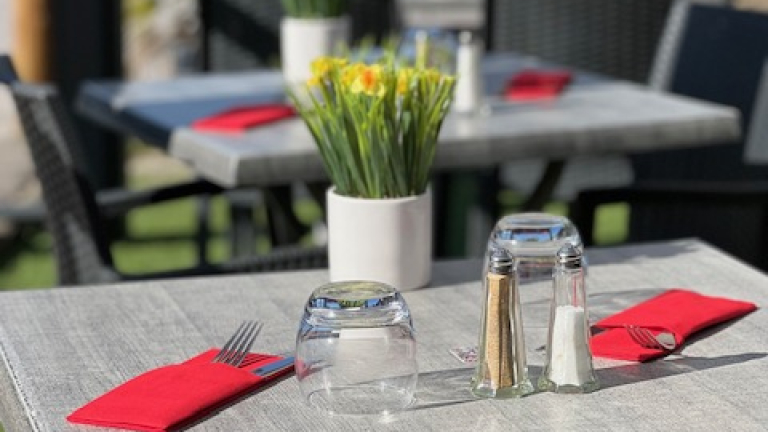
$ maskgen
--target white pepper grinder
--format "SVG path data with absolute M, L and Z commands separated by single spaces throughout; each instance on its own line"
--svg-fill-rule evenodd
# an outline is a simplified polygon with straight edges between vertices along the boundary
M 477 111 L 481 108 L 484 92 L 484 87 L 481 67 L 481 63 L 483 54 L 483 45 L 479 39 L 474 36 L 472 32 L 464 31 L 459 35 L 459 44 L 456 55 L 456 65 L 457 81 L 453 104 L 453 108 L 456 112 L 467 113 L 472 113 Z

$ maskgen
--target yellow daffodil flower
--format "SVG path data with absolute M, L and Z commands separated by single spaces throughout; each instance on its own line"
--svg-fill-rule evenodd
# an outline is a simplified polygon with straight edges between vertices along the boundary
M 317 84 L 328 79 L 330 77 L 331 71 L 342 68 L 347 64 L 348 60 L 343 58 L 324 57 L 320 57 L 311 62 L 310 68 L 312 77 Z
M 359 73 L 351 85 L 350 90 L 354 93 L 364 93 L 370 96 L 382 97 L 386 94 L 387 90 L 384 80 L 382 69 L 380 65 L 372 65 L 361 68 Z
M 366 67 L 366 65 L 362 63 L 355 63 L 344 68 L 341 73 L 341 82 L 343 86 L 347 88 L 351 87 L 354 82 Z
M 411 83 L 415 74 L 415 70 L 412 68 L 401 68 L 398 73 L 397 88 L 397 92 L 399 95 L 403 95 L 407 93 L 410 89 Z

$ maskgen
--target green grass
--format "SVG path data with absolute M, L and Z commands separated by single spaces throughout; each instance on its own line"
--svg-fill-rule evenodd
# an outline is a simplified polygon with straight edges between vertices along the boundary
M 612 245 L 621 243 L 625 241 L 627 237 L 628 229 L 629 208 L 627 204 L 623 203 L 618 203 L 599 207 L 596 213 L 595 218 L 594 240 L 596 245 Z M 499 200 L 503 214 L 509 214 L 518 211 L 519 208 L 523 201 L 523 197 L 518 193 L 507 190 L 500 193 Z M 551 202 L 544 206 L 543 211 L 554 214 L 568 216 L 568 208 L 566 203 L 560 202 Z
M 196 261 L 196 249 L 192 238 L 196 229 L 195 210 L 196 203 L 192 198 L 139 209 L 131 213 L 126 222 L 128 238 L 115 243 L 112 250 L 117 268 L 127 274 L 168 270 L 192 266 Z M 28 234 L 0 259 L 0 289 L 25 289 L 50 287 L 55 285 L 55 269 L 51 253 L 51 237 L 43 231 Z M 620 243 L 626 238 L 627 229 L 628 207 L 623 204 L 605 206 L 598 211 L 595 235 L 596 243 L 601 245 Z M 218 196 L 212 201 L 210 218 L 212 235 L 209 245 L 209 259 L 215 263 L 228 257 L 228 241 L 226 237 L 229 216 L 226 201 Z M 296 205 L 297 214 L 302 221 L 309 223 L 320 217 L 320 210 L 312 201 L 299 201 Z M 499 195 L 504 214 L 515 212 L 522 200 L 518 194 L 506 192 Z M 556 214 L 567 215 L 567 207 L 564 203 L 554 202 L 545 206 L 544 211 Z M 264 231 L 265 224 L 264 210 L 255 212 L 254 223 Z M 135 187 L 148 187 L 156 185 L 157 181 L 143 179 L 131 181 Z M 260 236 L 256 245 L 257 251 L 263 252 L 268 250 L 269 244 L 265 236 Z

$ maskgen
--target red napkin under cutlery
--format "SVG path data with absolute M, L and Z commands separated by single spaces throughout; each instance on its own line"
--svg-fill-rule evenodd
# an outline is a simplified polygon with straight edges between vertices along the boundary
M 192 128 L 199 131 L 220 132 L 228 133 L 241 132 L 245 130 L 295 116 L 296 113 L 293 107 L 283 104 L 266 104 L 264 105 L 251 105 L 234 108 L 198 120 L 192 123 Z
M 181 363 L 153 369 L 128 381 L 81 407 L 68 416 L 67 420 L 74 423 L 152 432 L 175 430 L 199 420 L 258 388 L 290 372 L 293 368 L 289 367 L 265 378 L 253 373 L 257 369 L 283 357 L 265 354 L 249 354 L 240 368 L 220 363 L 210 362 L 220 350 L 212 349 Z
M 507 100 L 520 101 L 527 101 L 548 100 L 553 99 L 559 95 L 572 80 L 572 73 L 568 71 L 560 71 L 523 70 L 515 75 L 508 81 L 504 91 L 504 95 Z
M 643 362 L 667 355 L 668 351 L 642 347 L 633 340 L 624 325 L 632 325 L 649 329 L 656 334 L 660 332 L 671 332 L 674 336 L 678 347 L 690 336 L 698 331 L 717 324 L 743 316 L 757 309 L 754 303 L 718 297 L 707 296 L 683 289 L 673 289 L 597 322 L 594 326 L 606 330 L 591 338 L 590 344 L 593 356 Z

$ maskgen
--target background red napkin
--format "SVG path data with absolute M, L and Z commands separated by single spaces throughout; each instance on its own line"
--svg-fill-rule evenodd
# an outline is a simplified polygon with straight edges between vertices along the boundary
M 507 83 L 505 90 L 505 98 L 509 100 L 522 101 L 549 100 L 558 96 L 572 80 L 572 73 L 568 71 L 555 71 L 523 70 L 512 77 Z
M 682 344 L 688 336 L 707 327 L 748 314 L 757 308 L 755 304 L 747 302 L 703 295 L 682 289 L 673 289 L 598 322 L 594 326 L 607 330 L 592 337 L 590 343 L 593 356 L 635 361 L 647 361 L 668 354 L 663 350 L 644 348 L 632 340 L 624 326 L 631 325 L 647 328 L 657 333 L 662 331 L 673 333 L 678 346 Z
M 294 116 L 296 111 L 290 106 L 282 104 L 268 104 L 264 105 L 255 105 L 238 107 L 207 117 L 195 121 L 192 125 L 193 129 L 201 131 L 224 132 L 241 132 L 247 129 L 270 123 Z
M 266 354 L 249 354 L 240 368 L 210 361 L 220 350 L 212 349 L 183 363 L 161 367 L 147 372 L 126 382 L 85 405 L 67 417 L 68 422 L 141 431 L 159 432 L 177 429 L 200 419 L 266 383 L 290 372 L 292 368 L 266 379 L 251 373 L 258 367 L 280 357 Z

